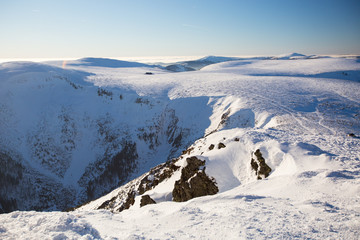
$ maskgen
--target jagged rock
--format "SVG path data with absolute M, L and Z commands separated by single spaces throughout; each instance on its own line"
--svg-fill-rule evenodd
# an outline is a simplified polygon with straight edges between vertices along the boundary
M 225 123 L 229 117 L 231 111 L 230 107 L 221 117 L 221 121 L 219 125 L 220 126 L 224 124 L 225 124 Z
M 174 159 L 151 169 L 148 175 L 142 179 L 138 188 L 138 192 L 140 195 L 149 190 L 153 188 L 166 179 L 171 177 L 173 173 L 174 172 L 180 168 L 180 167 L 175 165 L 175 164 L 178 160 L 179 159 Z
M 156 204 L 156 203 L 149 195 L 145 195 L 143 196 L 142 196 L 140 204 L 140 207 L 142 207 L 149 204 Z
M 116 196 L 112 198 L 111 199 L 104 202 L 97 208 L 98 210 L 101 209 L 108 209 L 110 205 L 112 205 L 113 202 L 116 201 L 117 196 L 116 198 Z
M 252 158 L 251 161 L 251 166 L 252 168 L 255 172 L 257 176 L 257 179 L 263 179 L 269 176 L 269 175 L 272 170 L 265 162 L 265 160 L 262 156 L 262 154 L 259 149 L 257 149 L 254 154 L 256 157 L 256 159 Z
M 186 159 L 188 165 L 182 169 L 181 176 L 180 180 L 176 181 L 174 187 L 172 194 L 173 196 L 173 201 L 179 202 L 183 202 L 191 199 L 197 197 L 216 194 L 219 190 L 214 179 L 209 177 L 205 173 L 205 162 L 195 157 L 191 157 Z
M 226 147 L 225 144 L 221 143 L 218 144 L 218 149 L 221 149 Z
M 214 144 L 211 144 L 208 149 L 211 150 L 213 150 L 215 146 Z
M 136 185 L 134 184 L 137 180 L 134 180 L 123 186 L 123 188 L 119 191 L 117 195 L 113 197 L 109 200 L 104 201 L 97 209 L 105 209 L 110 210 L 113 212 L 120 212 L 124 210 L 128 209 L 135 203 L 136 189 L 135 191 Z
M 118 210 L 120 212 L 124 210 L 129 209 L 135 202 L 135 195 L 136 195 L 135 191 L 132 191 L 128 196 L 125 202 Z

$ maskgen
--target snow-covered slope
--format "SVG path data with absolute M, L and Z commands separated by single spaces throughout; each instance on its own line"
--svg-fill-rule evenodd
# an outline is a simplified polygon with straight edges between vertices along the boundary
M 46 237 L 52 238 L 117 239 L 267 239 L 356 239 L 360 233 L 360 164 L 360 89 L 359 80 L 360 64 L 357 59 L 331 58 L 311 59 L 296 55 L 280 59 L 244 59 L 208 65 L 199 71 L 172 73 L 150 66 L 142 66 L 133 68 L 89 66 L 82 65 L 54 68 L 60 63 L 48 63 L 54 66 L 38 64 L 47 71 L 28 74 L 24 71 L 20 74 L 14 73 L 23 67 L 16 63 L 1 66 L 1 98 L 5 99 L 1 107 L 1 144 L 8 149 L 1 159 L 21 166 L 54 181 L 53 185 L 72 186 L 74 195 L 79 194 L 81 179 L 89 179 L 84 186 L 106 187 L 105 182 L 115 178 L 119 187 L 108 194 L 69 213 L 14 212 L 0 215 L 0 238 L 21 238 L 25 236 L 35 239 Z M 123 163 L 135 161 L 133 168 L 123 170 L 124 174 L 130 172 L 125 178 L 99 177 L 118 168 L 113 161 L 120 154 Z M 30 154 L 37 146 L 64 154 L 60 161 L 62 166 L 47 164 L 46 150 L 39 158 Z M 201 196 L 204 192 L 211 195 L 196 198 L 183 202 L 182 196 Z M 65 139 L 58 128 L 67 122 L 74 123 L 65 128 Z M 10 171 L 6 176 L 11 179 L 20 172 Z M 70 120 L 61 120 L 62 108 Z M 17 192 L 9 188 L 4 196 Z M 35 146 L 32 139 L 43 140 Z M 55 76 L 70 76 L 61 80 Z M 154 75 L 145 75 L 150 70 Z M 265 160 L 267 168 L 260 162 Z M 133 180 L 124 185 L 126 179 Z M 25 176 L 32 175 L 25 170 Z
M 2 165 L 1 174 L 5 186 L 0 191 L 1 196 L 0 201 L 2 211 L 20 210 L 63 210 L 101 196 L 121 184 L 178 154 L 188 145 L 203 135 L 211 109 L 207 106 L 208 98 L 202 97 L 169 101 L 168 97 L 160 96 L 156 98 L 139 95 L 127 87 L 106 88 L 95 86 L 85 79 L 95 73 L 60 68 L 38 63 L 5 63 L 1 65 L 0 74 L 1 78 L 0 87 L 1 106 L 0 111 L 0 144 Z M 147 78 L 144 74 L 149 68 L 137 68 L 138 75 Z M 105 71 L 109 68 L 101 68 L 94 63 L 96 70 Z M 191 108 L 192 104 L 196 104 L 198 108 Z M 82 68 L 79 64 L 75 68 Z
M 215 63 L 226 62 L 231 61 L 238 60 L 241 58 L 235 57 L 230 57 L 212 56 L 208 56 L 196 60 L 184 61 L 179 62 L 166 65 L 165 64 L 165 69 L 173 72 L 177 72 L 192 71 L 199 70 L 204 67 Z

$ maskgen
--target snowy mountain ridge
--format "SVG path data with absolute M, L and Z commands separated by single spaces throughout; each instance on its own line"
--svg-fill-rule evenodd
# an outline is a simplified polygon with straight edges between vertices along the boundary
M 89 64 L 55 62 L 41 63 L 5 63 L 0 65 L 0 132 L 0 159 L 5 167 L 0 170 L 1 181 L 7 183 L 0 190 L 2 209 L 47 210 L 61 210 L 92 200 L 70 213 L 50 212 L 26 212 L 18 211 L 1 215 L 0 238 L 22 238 L 25 234 L 34 239 L 46 236 L 54 238 L 115 239 L 177 239 L 200 238 L 213 239 L 228 238 L 233 239 L 298 238 L 356 239 L 360 231 L 359 186 L 360 114 L 360 64 L 357 58 L 310 58 L 292 54 L 281 59 L 263 58 L 235 59 L 209 64 L 198 71 L 172 72 L 158 66 L 126 64 L 106 60 L 112 67 L 102 65 L 104 60 L 91 59 Z M 19 225 L 29 226 L 28 231 Z M 21 203 L 16 199 L 28 199 Z

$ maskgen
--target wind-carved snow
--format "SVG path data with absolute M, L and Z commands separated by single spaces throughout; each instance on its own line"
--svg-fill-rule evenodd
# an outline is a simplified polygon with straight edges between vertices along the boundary
M 219 239 L 227 238 L 234 239 L 292 238 L 305 239 L 356 239 L 360 233 L 359 184 L 360 89 L 359 80 L 360 65 L 357 59 L 329 58 L 292 54 L 273 58 L 226 59 L 231 61 L 208 65 L 199 71 L 173 73 L 156 66 L 122 67 L 104 67 L 98 64 L 69 64 L 65 69 L 36 65 L 36 74 L 22 71 L 26 64 L 2 64 L 0 70 L 3 77 L 0 90 L 2 101 L 0 106 L 1 146 L 6 148 L 2 155 L 1 161 L 10 163 L 14 171 L 9 174 L 0 171 L 6 179 L 14 181 L 0 194 L 11 197 L 21 196 L 17 182 L 32 181 L 30 175 L 37 176 L 35 183 L 46 182 L 50 188 L 57 185 L 56 191 L 61 188 L 68 204 L 75 198 L 75 194 L 86 194 L 87 186 L 97 187 L 117 185 L 109 194 L 87 204 L 72 213 L 15 212 L 1 215 L 0 238 L 15 238 L 26 234 L 34 239 L 44 236 L 76 238 L 129 239 L 186 239 L 190 238 Z M 195 157 L 205 162 L 204 172 L 215 179 L 219 193 L 178 203 L 172 201 L 172 191 L 190 157 Z M 250 163 L 253 153 L 258 149 L 272 171 L 266 179 L 259 181 Z M 129 162 L 135 159 L 133 170 L 122 181 L 114 176 L 122 172 L 111 168 L 122 152 L 131 159 L 119 158 Z M 140 207 L 141 198 L 146 194 L 157 203 Z M 61 156 L 65 159 L 63 167 L 51 166 Z M 29 142 L 45 149 L 41 151 L 28 147 Z M 60 204 L 51 198 L 55 193 L 51 192 L 49 204 Z M 152 185 L 160 174 L 163 181 Z M 27 195 L 37 196 L 29 187 Z M 123 204 L 126 200 L 130 207 L 126 211 Z M 133 194 L 133 202 L 128 200 L 129 193 Z M 59 66 L 59 62 L 52 62 L 52 66 Z M 38 218 L 47 223 L 42 225 Z M 60 209 L 60 205 L 51 209 Z M 40 106 L 35 109 L 29 106 Z

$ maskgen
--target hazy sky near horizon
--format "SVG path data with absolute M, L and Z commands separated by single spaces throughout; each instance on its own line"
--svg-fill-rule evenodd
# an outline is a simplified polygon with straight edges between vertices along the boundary
M 360 0 L 190 0 L 64 0 L 0 0 L 0 58 L 52 58 L 105 57 L 165 56 L 224 55 L 233 56 L 248 55 L 275 55 L 293 52 L 308 54 L 360 54 Z

